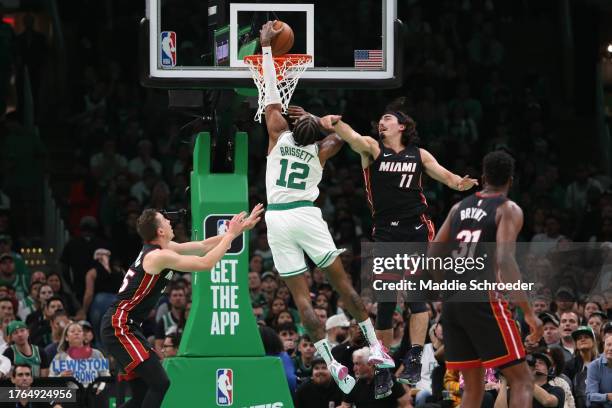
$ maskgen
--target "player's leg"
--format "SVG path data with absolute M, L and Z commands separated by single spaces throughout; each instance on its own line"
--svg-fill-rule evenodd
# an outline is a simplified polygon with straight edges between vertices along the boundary
M 295 304 L 298 309 L 301 321 L 306 331 L 309 335 L 314 344 L 325 338 L 325 331 L 314 311 L 310 297 L 310 291 L 305 276 L 301 273 L 300 275 L 283 278 L 292 295 Z
M 299 312 L 301 321 L 312 340 L 317 351 L 325 361 L 332 376 L 342 391 L 348 394 L 355 385 L 355 380 L 348 373 L 348 368 L 336 361 L 331 352 L 331 346 L 325 336 L 324 329 L 314 311 L 310 298 L 310 291 L 305 277 L 302 272 L 301 274 L 284 278 L 284 280 L 292 295 L 295 304 Z
M 520 407 L 531 406 L 533 389 L 533 380 L 530 372 L 524 360 L 525 354 L 519 331 L 506 302 L 502 299 L 491 296 L 490 302 L 472 303 L 465 303 L 463 307 L 470 306 L 469 311 L 464 312 L 464 322 L 470 329 L 468 334 L 479 355 L 484 368 L 499 368 L 502 373 L 507 380 L 510 387 L 510 401 L 511 407 Z M 451 340 L 447 338 L 446 325 L 444 328 L 445 345 Z
M 371 351 L 369 362 L 376 364 L 377 366 L 394 367 L 394 362 L 382 349 L 361 298 L 354 289 L 338 255 L 342 253 L 344 249 L 337 249 L 326 223 L 322 217 L 320 209 L 313 207 L 299 209 L 297 213 L 301 218 L 300 229 L 295 231 L 296 240 L 303 249 L 319 268 L 324 270 L 330 283 L 339 294 L 340 298 L 348 311 L 358 322 Z
M 422 364 L 421 361 L 423 348 L 425 341 L 429 324 L 429 316 L 425 302 L 410 302 L 409 306 L 411 313 L 409 321 L 411 347 L 408 352 L 403 358 L 404 365 L 404 369 L 398 378 L 398 382 L 414 386 L 420 381 L 421 377 Z M 404 228 L 402 234 L 402 242 L 422 243 L 424 244 L 434 239 L 435 233 L 433 224 L 429 218 L 423 214 L 411 224 Z
M 462 369 L 461 372 L 463 374 L 464 382 L 464 387 L 461 399 L 461 408 L 480 408 L 483 399 L 484 391 L 484 369 L 481 367 L 475 367 L 477 368 Z
M 119 408 L 139 408 L 143 406 L 143 402 L 146 394 L 149 388 L 142 378 L 137 378 L 129 381 L 128 382 L 131 392 L 131 396 L 130 400 L 120 406 Z
M 407 353 L 403 359 L 404 369 L 398 378 L 399 382 L 413 386 L 420 382 L 422 366 L 421 361 L 423 348 L 429 324 L 429 315 L 427 309 L 426 304 L 422 302 L 410 302 L 409 306 L 411 313 L 409 320 L 409 325 L 411 346 Z
M 161 406 L 165 395 L 170 385 L 170 381 L 157 355 L 154 351 L 150 351 L 150 357 L 133 369 L 135 373 L 143 380 L 147 387 L 147 391 L 142 403 L 142 407 L 151 408 L 157 408 Z
M 376 329 L 375 330 L 377 337 L 387 349 L 390 348 L 393 338 L 393 313 L 397 306 L 397 301 L 393 302 L 379 300 L 377 303 Z
M 533 379 L 530 371 L 527 365 L 524 361 L 518 361 L 514 364 L 504 366 L 499 368 L 502 374 L 506 379 L 510 388 L 510 408 L 520 408 L 529 407 L 532 405 L 533 397 Z
M 393 382 L 389 370 L 381 367 L 394 367 L 394 362 L 388 355 L 378 340 L 372 323 L 368 316 L 360 296 L 356 293 L 338 256 L 344 250 L 338 250 L 331 236 L 327 225 L 321 215 L 320 208 L 301 209 L 300 215 L 302 219 L 301 228 L 295 235 L 299 240 L 300 245 L 318 267 L 322 268 L 326 273 L 328 279 L 338 293 L 348 311 L 356 319 L 363 334 L 370 347 L 369 362 L 376 365 L 382 373 L 375 376 L 375 395 L 376 399 L 387 397 L 391 392 Z

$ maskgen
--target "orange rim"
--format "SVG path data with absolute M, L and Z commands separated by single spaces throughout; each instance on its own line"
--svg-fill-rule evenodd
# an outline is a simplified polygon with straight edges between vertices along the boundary
M 288 61 L 296 63 L 301 63 L 299 62 L 306 63 L 312 61 L 312 56 L 307 54 L 285 54 L 281 56 L 272 57 L 275 62 L 281 62 Z M 245 56 L 243 60 L 248 63 L 255 65 L 261 64 L 262 58 L 262 54 L 251 55 Z

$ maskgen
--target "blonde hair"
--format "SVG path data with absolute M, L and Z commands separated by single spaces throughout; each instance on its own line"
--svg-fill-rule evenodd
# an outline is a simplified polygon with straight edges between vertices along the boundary
M 62 333 L 62 335 L 60 341 L 58 345 L 58 351 L 66 352 L 68 350 L 69 344 L 68 340 L 67 339 L 67 334 L 70 327 L 76 325 L 80 327 L 81 327 L 79 323 L 77 322 L 69 322 L 71 323 L 67 324 Z

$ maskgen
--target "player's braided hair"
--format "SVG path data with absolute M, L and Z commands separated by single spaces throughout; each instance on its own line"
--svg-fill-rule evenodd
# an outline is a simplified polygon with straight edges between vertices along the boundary
M 487 183 L 496 187 L 504 186 L 512 176 L 514 172 L 514 160 L 507 152 L 500 150 L 499 150 L 488 153 L 483 160 L 483 174 L 485 175 Z
M 317 139 L 320 132 L 318 123 L 315 117 L 311 115 L 307 115 L 300 119 L 295 125 L 293 131 L 293 137 L 295 141 L 298 146 L 307 146 L 314 143 Z

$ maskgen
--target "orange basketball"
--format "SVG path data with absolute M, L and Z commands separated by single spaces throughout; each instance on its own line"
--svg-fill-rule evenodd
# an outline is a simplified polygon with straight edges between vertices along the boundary
M 292 28 L 287 24 L 281 21 L 277 20 L 274 24 L 274 29 L 278 30 L 283 27 L 282 31 L 271 41 L 271 47 L 273 56 L 280 56 L 285 54 L 289 52 L 292 47 L 294 43 L 294 34 Z

